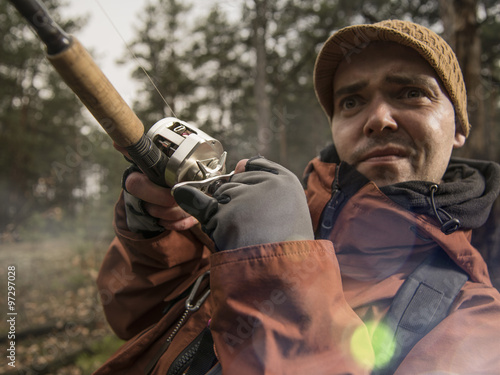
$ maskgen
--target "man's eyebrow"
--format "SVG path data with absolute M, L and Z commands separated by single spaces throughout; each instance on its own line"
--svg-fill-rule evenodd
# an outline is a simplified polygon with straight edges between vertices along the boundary
M 387 83 L 391 83 L 403 85 L 422 85 L 431 88 L 437 88 L 439 85 L 434 78 L 424 75 L 403 74 L 399 75 L 394 74 L 386 76 L 385 80 Z
M 363 81 L 358 82 L 344 86 L 335 91 L 334 92 L 334 98 L 340 96 L 354 93 L 368 86 L 368 82 L 367 80 L 363 80 Z

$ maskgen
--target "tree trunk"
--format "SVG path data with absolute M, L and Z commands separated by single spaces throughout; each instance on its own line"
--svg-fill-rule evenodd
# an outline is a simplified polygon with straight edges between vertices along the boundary
M 465 147 L 458 153 L 462 156 L 485 159 L 490 157 L 487 139 L 485 132 L 484 115 L 485 109 L 483 88 L 481 82 L 481 51 L 480 26 L 477 17 L 478 0 L 440 0 L 440 11 L 444 29 L 443 36 L 453 48 L 456 54 L 463 73 L 467 91 L 469 121 L 471 125 L 471 132 Z
M 481 50 L 480 27 L 477 18 L 477 12 L 478 0 L 440 0 L 440 9 L 445 31 L 443 35 L 453 48 L 459 61 L 467 88 L 469 120 L 471 124 L 471 132 L 465 147 L 455 154 L 466 157 L 491 160 L 495 158 L 492 143 L 489 138 L 491 133 L 486 118 L 486 103 L 491 93 L 481 80 Z M 487 261 L 493 283 L 498 289 L 500 285 L 500 229 L 498 225 L 500 216 L 500 203 L 498 199 L 485 225 L 473 231 L 472 238 L 472 243 L 481 253 Z
M 256 115 L 258 142 L 257 149 L 260 155 L 268 156 L 270 143 L 273 137 L 270 127 L 270 104 L 267 89 L 267 75 L 266 71 L 267 65 L 267 56 L 265 43 L 267 34 L 268 10 L 267 0 L 254 0 L 255 6 L 254 18 L 252 22 L 253 34 L 253 40 L 256 56 L 254 95 L 256 106 Z

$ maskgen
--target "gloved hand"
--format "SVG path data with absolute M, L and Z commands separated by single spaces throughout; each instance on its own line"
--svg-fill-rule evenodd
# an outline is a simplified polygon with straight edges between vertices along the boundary
M 143 201 L 132 195 L 126 191 L 123 191 L 126 214 L 127 225 L 130 231 L 138 233 L 144 233 L 149 235 L 151 233 L 160 233 L 164 231 L 164 228 L 158 225 L 158 219 L 153 217 L 146 212 L 143 205 Z
M 125 171 L 122 179 L 122 183 L 126 214 L 127 226 L 130 231 L 140 233 L 148 237 L 159 234 L 165 230 L 186 230 L 197 224 L 197 220 L 188 214 L 179 207 L 171 195 L 171 189 L 159 186 L 150 181 L 134 164 Z
M 180 207 L 198 219 L 207 233 L 213 239 L 218 250 L 234 249 L 246 246 L 285 241 L 314 239 L 313 229 L 304 191 L 298 179 L 294 174 L 278 164 L 260 157 L 251 159 L 246 163 L 245 172 L 234 174 L 230 181 L 220 186 L 211 197 L 190 186 L 180 186 L 174 190 L 174 197 Z

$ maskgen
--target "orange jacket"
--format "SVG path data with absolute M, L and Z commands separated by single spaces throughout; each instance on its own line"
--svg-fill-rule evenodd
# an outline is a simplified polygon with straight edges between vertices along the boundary
M 500 335 L 500 294 L 491 286 L 486 265 L 477 250 L 470 245 L 470 232 L 460 231 L 444 236 L 434 218 L 415 214 L 403 209 L 384 195 L 373 183 L 367 183 L 343 207 L 328 240 L 275 243 L 212 253 L 212 242 L 197 228 L 183 232 L 167 232 L 149 240 L 127 230 L 122 199 L 117 203 L 115 214 L 116 236 L 103 263 L 98 280 L 105 313 L 111 326 L 120 337 L 130 340 L 95 374 L 144 374 L 148 364 L 152 374 L 167 374 L 171 364 L 208 323 L 214 338 L 216 353 L 225 374 L 369 374 L 376 363 L 369 334 L 387 311 L 396 292 L 410 273 L 421 263 L 428 253 L 440 247 L 471 276 L 454 303 L 449 316 L 416 344 L 398 368 L 395 374 L 494 374 L 500 371 L 499 339 Z M 310 164 L 307 193 L 313 224 L 317 227 L 324 207 L 330 198 L 336 165 L 315 160 Z M 190 314 L 169 345 L 165 344 L 184 311 L 183 293 L 209 268 L 211 295 L 198 311 Z M 171 306 L 166 314 L 161 313 L 167 306 Z

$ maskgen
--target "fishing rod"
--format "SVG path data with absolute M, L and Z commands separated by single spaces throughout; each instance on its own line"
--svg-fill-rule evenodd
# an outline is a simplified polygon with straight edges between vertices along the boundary
M 181 182 L 198 181 L 196 187 L 207 192 L 219 178 L 224 179 L 226 154 L 220 142 L 192 125 L 173 117 L 162 119 L 152 126 L 148 133 L 144 134 L 144 125 L 110 82 L 87 51 L 75 37 L 66 33 L 52 18 L 43 3 L 38 0 L 8 0 L 12 4 L 29 24 L 45 46 L 47 59 L 70 88 L 79 98 L 110 137 L 117 145 L 125 148 L 135 164 L 157 185 L 171 187 Z

